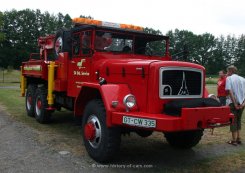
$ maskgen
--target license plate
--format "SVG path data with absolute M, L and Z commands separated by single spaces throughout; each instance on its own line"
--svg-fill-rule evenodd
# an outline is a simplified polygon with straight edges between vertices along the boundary
M 150 128 L 155 128 L 156 126 L 156 120 L 149 119 L 137 118 L 125 116 L 123 116 L 123 124 L 127 124 L 128 125 L 141 127 Z

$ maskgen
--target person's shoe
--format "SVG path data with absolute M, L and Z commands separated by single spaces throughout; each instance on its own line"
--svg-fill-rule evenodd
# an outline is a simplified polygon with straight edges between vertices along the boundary
M 236 144 L 242 144 L 242 142 L 240 138 L 237 138 L 236 142 L 238 143 Z
M 237 146 L 238 142 L 237 144 L 237 141 L 235 141 L 231 140 L 226 142 L 229 144 L 235 146 Z

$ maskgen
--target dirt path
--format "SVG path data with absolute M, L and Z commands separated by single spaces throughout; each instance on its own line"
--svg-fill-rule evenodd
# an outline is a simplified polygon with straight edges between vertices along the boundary
M 75 157 L 70 153 L 61 152 L 61 154 L 53 150 L 47 146 L 41 144 L 36 140 L 37 132 L 23 124 L 15 121 L 10 118 L 6 113 L 0 110 L 0 173 L 9 172 L 43 172 L 47 173 L 68 172 L 93 172 L 98 169 L 91 169 L 91 163 L 86 162 L 91 159 L 85 158 L 79 158 Z
M 230 153 L 245 149 L 245 145 L 234 147 L 224 143 L 212 145 L 200 145 L 190 150 L 179 150 L 171 148 L 165 141 L 160 141 L 155 139 L 157 134 L 145 140 L 135 135 L 127 136 L 122 137 L 122 143 L 120 152 L 114 161 L 109 165 L 102 165 L 91 160 L 87 154 L 83 155 L 74 155 L 74 153 L 67 151 L 57 151 L 48 145 L 40 143 L 37 138 L 39 132 L 37 130 L 33 129 L 22 123 L 16 121 L 8 116 L 0 107 L 0 172 L 46 172 L 53 173 L 60 172 L 70 172 L 68 173 L 79 172 L 140 172 L 165 171 L 174 168 L 179 168 L 179 170 L 190 166 L 202 160 L 209 159 L 226 155 Z M 124 169 L 127 167 L 131 169 Z

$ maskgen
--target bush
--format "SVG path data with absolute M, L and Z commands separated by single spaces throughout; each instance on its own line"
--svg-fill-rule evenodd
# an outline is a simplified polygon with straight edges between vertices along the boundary
M 207 85 L 208 84 L 217 84 L 218 78 L 208 77 L 207 77 L 205 81 Z
M 14 68 L 12 67 L 14 66 L 8 66 L 7 68 L 7 72 L 12 72 Z

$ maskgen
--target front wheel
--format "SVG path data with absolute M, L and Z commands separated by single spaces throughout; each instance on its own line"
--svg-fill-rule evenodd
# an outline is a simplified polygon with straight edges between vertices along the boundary
M 165 133 L 165 137 L 170 145 L 174 146 L 172 147 L 182 148 L 186 149 L 191 148 L 198 144 L 201 139 L 201 138 L 203 135 L 203 130 L 195 130 L 191 131 L 175 132 L 168 133 Z
M 101 162 L 105 162 L 111 159 L 119 149 L 120 147 L 121 138 L 121 134 L 119 129 L 114 127 L 112 128 L 107 127 L 106 122 L 106 112 L 102 100 L 96 99 L 91 101 L 90 101 L 85 108 L 82 123 L 82 133 L 85 147 L 89 155 L 96 161 Z

